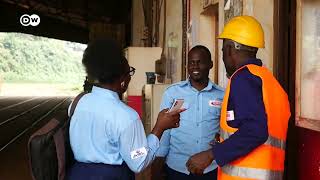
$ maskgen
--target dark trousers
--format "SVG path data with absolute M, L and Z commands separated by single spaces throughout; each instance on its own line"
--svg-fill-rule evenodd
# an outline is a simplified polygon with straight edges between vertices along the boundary
M 167 180 L 217 180 L 217 169 L 214 170 L 202 175 L 196 175 L 190 174 L 188 175 L 174 170 L 170 168 L 166 165 L 165 169 L 166 169 L 167 176 Z
M 110 165 L 98 163 L 86 163 L 76 162 L 71 169 L 68 175 L 68 180 L 134 180 L 135 178 L 134 174 L 128 167 L 124 162 L 122 165 Z

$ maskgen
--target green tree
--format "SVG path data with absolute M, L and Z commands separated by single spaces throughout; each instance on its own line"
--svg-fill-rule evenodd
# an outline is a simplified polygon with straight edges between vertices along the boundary
M 24 81 L 33 82 L 52 82 L 75 83 L 82 83 L 84 79 L 85 73 L 81 63 L 82 55 L 86 46 L 82 44 L 52 39 L 25 34 L 15 33 L 0 33 L 0 73 L 5 81 L 10 82 Z

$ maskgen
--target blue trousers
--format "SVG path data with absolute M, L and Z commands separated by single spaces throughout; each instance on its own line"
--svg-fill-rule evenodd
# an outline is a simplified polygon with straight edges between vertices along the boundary
M 134 180 L 135 176 L 133 172 L 129 169 L 127 165 L 124 163 L 121 165 L 112 165 L 97 163 L 86 163 L 76 162 L 71 169 L 68 175 L 68 180 Z
M 174 170 L 170 168 L 166 165 L 165 170 L 167 174 L 167 180 L 217 180 L 217 169 L 214 170 L 202 175 L 196 175 L 190 174 L 188 175 Z

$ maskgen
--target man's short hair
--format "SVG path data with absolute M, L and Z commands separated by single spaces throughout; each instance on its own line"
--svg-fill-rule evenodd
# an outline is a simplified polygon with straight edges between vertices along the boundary
M 208 58 L 209 61 L 212 61 L 211 56 L 211 54 L 208 48 L 202 45 L 197 45 L 192 48 L 191 49 L 189 52 L 189 53 L 193 51 L 198 50 L 204 52 Z

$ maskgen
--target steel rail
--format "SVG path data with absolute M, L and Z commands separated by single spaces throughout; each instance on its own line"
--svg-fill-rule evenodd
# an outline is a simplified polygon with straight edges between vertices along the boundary
M 42 116 L 37 120 L 30 125 L 32 126 L 29 126 L 29 127 L 25 129 L 16 136 L 13 138 L 6 144 L 0 148 L 0 152 L 4 150 L 7 147 L 14 142 L 23 135 L 29 130 L 32 128 L 38 123 L 44 119 L 48 116 L 58 108 L 70 98 L 65 98 L 64 100 L 53 107 L 52 109 Z
M 6 110 L 11 108 L 25 103 L 33 100 L 38 99 L 41 97 L 39 96 L 35 97 L 34 97 L 30 99 L 17 103 L 13 104 L 9 106 L 7 106 L 3 108 L 0 109 L 0 111 Z

